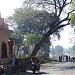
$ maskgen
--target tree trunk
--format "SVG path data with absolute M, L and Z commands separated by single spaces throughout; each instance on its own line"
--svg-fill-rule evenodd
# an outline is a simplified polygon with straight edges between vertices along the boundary
M 37 53 L 41 46 L 46 40 L 47 38 L 48 40 L 48 37 L 53 33 L 49 31 L 51 31 L 50 29 L 44 36 L 35 46 L 31 55 L 32 56 L 36 56 Z
M 43 37 L 36 45 L 35 43 L 35 46 L 32 52 L 31 56 L 36 56 L 36 55 L 38 51 L 42 45 L 48 38 L 49 36 L 59 29 L 67 25 L 62 25 L 60 26 L 56 26 L 58 27 L 48 30 L 48 31 Z M 53 31 L 53 29 L 54 29 L 54 30 Z

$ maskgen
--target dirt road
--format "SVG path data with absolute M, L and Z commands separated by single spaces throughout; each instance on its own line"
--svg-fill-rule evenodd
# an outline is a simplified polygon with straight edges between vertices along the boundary
M 41 68 L 40 73 L 32 74 L 32 71 L 27 71 L 26 73 L 22 72 L 17 73 L 7 74 L 8 75 L 75 75 L 75 63 L 67 62 L 59 62 L 55 63 L 50 63 L 42 64 Z

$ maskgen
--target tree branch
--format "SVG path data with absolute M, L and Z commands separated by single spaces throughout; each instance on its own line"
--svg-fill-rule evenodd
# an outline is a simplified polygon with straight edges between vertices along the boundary
M 56 0 L 54 0 L 55 6 L 55 13 L 57 16 L 57 11 L 56 4 Z
M 60 16 L 65 6 L 67 0 L 63 0 L 63 3 L 61 7 L 59 7 L 59 15 L 57 16 Z
M 71 3 L 72 3 L 73 0 L 69 1 L 71 2 L 64 4 L 67 5 Z
M 57 0 L 60 8 L 61 8 L 61 4 L 59 0 Z
M 63 24 L 59 26 L 58 26 L 51 31 L 52 34 L 58 30 L 59 29 L 67 25 L 70 25 L 68 24 Z M 50 33 L 50 35 L 51 35 L 51 34 Z

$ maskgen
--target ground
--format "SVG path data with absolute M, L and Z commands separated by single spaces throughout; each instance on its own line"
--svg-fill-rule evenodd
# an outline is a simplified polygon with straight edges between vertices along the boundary
M 42 64 L 41 68 L 40 73 L 32 74 L 32 71 L 27 71 L 25 74 L 25 72 L 11 73 L 6 75 L 75 75 L 75 63 L 67 62 L 53 62 L 55 63 L 50 63 Z

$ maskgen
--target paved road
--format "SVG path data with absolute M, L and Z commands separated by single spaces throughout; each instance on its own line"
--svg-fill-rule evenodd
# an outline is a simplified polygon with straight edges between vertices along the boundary
M 32 74 L 32 72 L 30 71 L 25 72 L 27 73 L 22 72 L 10 74 L 7 75 L 75 75 L 75 63 L 67 62 L 58 62 L 53 64 L 49 63 L 43 64 L 41 67 L 40 73 Z
M 70 62 L 60 62 L 62 63 L 57 63 L 52 67 L 48 67 L 46 71 L 46 69 L 43 69 L 44 72 L 49 73 L 46 75 L 75 75 L 75 62 L 74 64 Z

